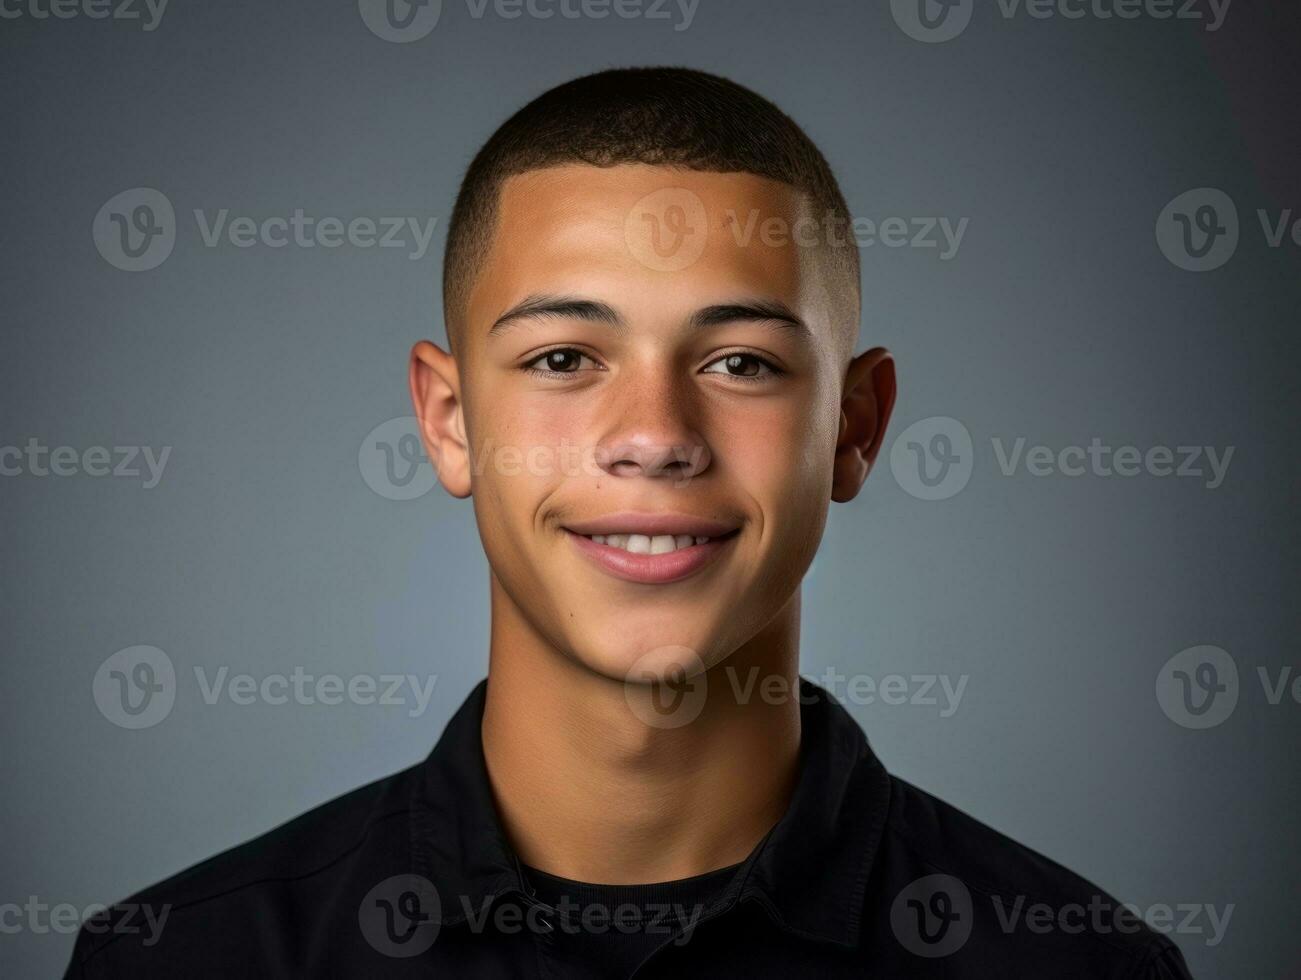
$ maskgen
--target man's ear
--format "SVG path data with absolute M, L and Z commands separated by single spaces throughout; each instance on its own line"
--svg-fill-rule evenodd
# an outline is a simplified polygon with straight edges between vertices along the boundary
M 470 453 L 466 436 L 458 366 L 453 356 L 429 341 L 420 341 L 412 348 L 409 365 L 409 386 L 415 413 L 425 449 L 443 487 L 454 497 L 465 498 L 471 494 Z
M 896 381 L 893 357 L 886 349 L 877 347 L 858 355 L 851 361 L 847 371 L 833 471 L 832 499 L 839 502 L 849 501 L 857 495 L 881 448 L 896 396 Z

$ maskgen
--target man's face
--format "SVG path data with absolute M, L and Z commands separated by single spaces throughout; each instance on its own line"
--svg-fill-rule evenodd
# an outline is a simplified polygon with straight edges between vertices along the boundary
M 550 644 L 604 675 L 623 680 L 633 669 L 714 666 L 757 633 L 791 600 L 819 544 L 831 492 L 845 352 L 846 301 L 831 297 L 823 250 L 805 245 L 771 232 L 807 215 L 796 190 L 752 175 L 704 173 L 631 165 L 608 168 L 564 166 L 512 177 L 503 188 L 494 240 L 469 297 L 458 360 L 472 471 L 471 488 L 481 537 L 494 575 L 524 617 Z

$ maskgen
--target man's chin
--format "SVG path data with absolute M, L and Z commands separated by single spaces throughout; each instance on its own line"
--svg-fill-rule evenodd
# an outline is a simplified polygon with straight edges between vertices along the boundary
M 574 658 L 588 670 L 612 681 L 632 686 L 680 683 L 706 671 L 709 646 L 694 640 L 687 642 L 677 639 L 637 640 L 632 630 L 627 638 L 620 638 L 618 643 L 584 644 L 573 651 Z

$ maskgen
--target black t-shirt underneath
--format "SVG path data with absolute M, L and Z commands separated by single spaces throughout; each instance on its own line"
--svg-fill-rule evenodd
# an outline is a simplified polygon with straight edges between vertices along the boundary
M 740 868 L 739 864 L 694 877 L 667 882 L 633 885 L 592 884 L 557 877 L 527 866 L 520 868 L 534 899 L 556 910 L 553 948 L 555 956 L 565 964 L 565 977 L 606 980 L 627 978 L 656 949 L 670 941 L 688 938 L 703 914 L 722 893 Z

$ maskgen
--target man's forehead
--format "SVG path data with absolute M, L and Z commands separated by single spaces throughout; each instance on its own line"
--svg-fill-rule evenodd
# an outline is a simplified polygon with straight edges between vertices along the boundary
M 486 279 L 516 279 L 540 275 L 610 274 L 651 281 L 661 288 L 683 288 L 692 281 L 711 277 L 767 283 L 769 290 L 798 291 L 798 278 L 807 258 L 792 237 L 771 237 L 772 222 L 786 228 L 807 209 L 802 195 L 790 186 L 751 174 L 705 172 L 641 165 L 622 165 L 604 168 L 569 164 L 512 176 L 503 186 L 494 236 L 484 269 Z
M 839 318 L 831 308 L 820 249 L 799 244 L 789 230 L 813 214 L 805 195 L 789 185 L 753 174 L 709 172 L 635 164 L 600 167 L 576 164 L 530 171 L 509 177 L 502 186 L 493 238 L 468 304 L 471 322 L 484 329 L 511 308 L 535 295 L 583 296 L 602 300 L 623 311 L 651 310 L 666 318 L 741 297 L 769 300 L 785 305 L 821 333 Z

